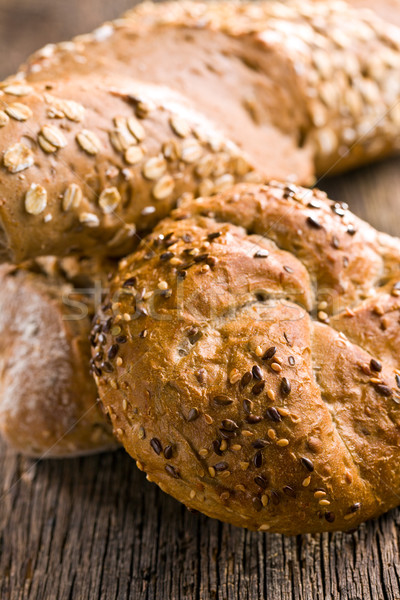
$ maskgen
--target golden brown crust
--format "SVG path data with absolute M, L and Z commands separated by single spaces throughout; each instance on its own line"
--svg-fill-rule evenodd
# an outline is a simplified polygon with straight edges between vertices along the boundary
M 344 336 L 339 315 L 362 308 L 372 295 L 392 306 L 398 304 L 400 241 L 380 234 L 350 213 L 346 206 L 328 200 L 321 192 L 277 184 L 265 186 L 240 185 L 215 197 L 184 202 L 147 237 L 132 256 L 122 260 L 107 301 L 100 312 L 94 330 L 95 372 L 101 399 L 110 414 L 115 433 L 151 480 L 192 508 L 235 525 L 290 534 L 352 528 L 398 504 L 399 489 L 400 395 L 398 369 L 398 321 L 393 320 L 389 345 L 385 347 L 383 331 L 377 348 L 362 343 L 356 335 Z M 328 323 L 338 315 L 337 332 Z
M 231 143 L 225 141 L 214 126 L 196 112 L 178 95 L 165 88 L 118 79 L 94 76 L 75 79 L 71 76 L 66 81 L 41 82 L 31 87 L 21 83 L 4 87 L 0 102 L 9 119 L 0 132 L 0 146 L 3 151 L 0 187 L 0 220 L 7 236 L 9 261 L 18 262 L 41 255 L 67 255 L 73 253 L 120 255 L 132 250 L 137 242 L 136 231 L 151 228 L 161 217 L 166 215 L 184 193 L 212 193 L 250 176 L 252 169 L 241 152 Z
M 3 265 L 0 271 L 1 290 L 0 299 L 0 431 L 3 438 L 16 450 L 22 453 L 43 458 L 72 456 L 112 449 L 117 445 L 110 428 L 97 402 L 96 388 L 89 374 L 90 345 L 89 340 L 91 321 L 94 309 L 94 278 L 100 286 L 105 277 L 101 272 L 93 273 L 93 265 L 69 264 L 60 265 L 54 261 L 47 259 L 40 264 L 31 263 L 19 269 Z M 80 281 L 76 276 L 76 268 L 80 274 Z
M 315 161 L 317 174 L 347 169 L 398 150 L 398 133 L 400 125 L 398 75 L 400 63 L 400 29 L 370 11 L 339 1 L 290 0 L 286 2 L 218 2 L 197 2 L 185 1 L 160 3 L 144 2 L 113 23 L 108 23 L 91 35 L 78 37 L 73 43 L 49 46 L 34 55 L 22 71 L 31 80 L 50 77 L 63 77 L 66 71 L 87 73 L 94 69 L 100 74 L 110 70 L 155 83 L 165 84 L 188 95 L 198 109 L 218 123 L 228 136 L 250 153 L 256 164 L 267 170 L 270 177 L 283 178 L 294 173 L 304 182 L 310 174 L 311 159 Z

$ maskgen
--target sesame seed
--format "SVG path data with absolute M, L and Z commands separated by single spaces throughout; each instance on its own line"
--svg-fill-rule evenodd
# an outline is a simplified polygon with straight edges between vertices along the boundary
M 322 506 L 326 506 L 330 505 L 330 501 L 325 499 L 321 499 L 318 504 Z
M 327 313 L 323 311 L 319 311 L 318 314 L 318 318 L 322 321 L 326 321 L 330 318 L 329 317 Z
M 311 480 L 311 476 L 309 476 L 305 478 L 302 482 L 302 486 L 304 487 L 308 487 L 310 484 Z
M 272 389 L 268 389 L 267 391 L 267 395 L 270 400 L 274 401 L 276 397 L 275 394 L 275 393 Z
M 326 496 L 326 492 L 322 490 L 318 490 L 314 493 L 314 497 L 317 499 L 324 498 L 322 497 Z
M 271 429 L 268 429 L 267 434 L 267 435 L 271 440 L 275 440 L 277 436 L 276 437 L 276 433 L 275 430 Z
M 242 461 L 239 463 L 239 467 L 240 465 L 241 470 L 245 471 L 247 470 L 249 466 L 249 462 Z
M 254 435 L 251 431 L 247 430 L 242 430 L 242 436 L 247 437 L 252 437 Z
M 205 458 L 208 454 L 208 450 L 206 448 L 202 448 L 201 450 L 200 448 L 199 455 L 203 458 Z
M 204 414 L 204 418 L 207 424 L 211 424 L 213 423 L 213 419 L 210 415 L 206 414 Z
M 259 250 L 255 252 L 254 257 L 255 258 L 268 258 L 269 254 L 270 253 L 266 250 Z
M 143 427 L 139 427 L 138 434 L 139 439 L 145 439 L 146 435 L 145 434 L 145 429 Z
M 282 438 L 275 443 L 279 446 L 282 447 L 286 447 L 289 443 L 288 439 Z
M 261 346 L 257 346 L 255 350 L 255 352 L 256 356 L 261 357 L 263 353 Z
M 236 451 L 240 451 L 242 447 L 240 444 L 234 444 L 231 446 L 231 450 Z
M 194 491 L 193 489 L 191 490 L 189 495 L 191 499 L 194 499 L 196 495 L 195 489 Z
M 214 478 L 216 476 L 216 472 L 214 467 L 210 467 L 209 466 L 208 471 L 210 475 L 210 476 Z
M 276 372 L 279 373 L 282 371 L 282 368 L 280 364 L 276 362 L 273 362 L 271 365 L 271 369 Z

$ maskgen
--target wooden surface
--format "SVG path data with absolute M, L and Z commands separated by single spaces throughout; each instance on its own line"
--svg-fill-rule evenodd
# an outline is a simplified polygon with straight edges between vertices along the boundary
M 115 599 L 152 600 L 242 600 L 246 599 L 293 600 L 400 600 L 399 509 L 363 526 L 355 533 L 284 538 L 278 535 L 248 533 L 190 513 L 147 481 L 123 451 L 75 460 L 33 462 L 15 455 L 0 445 L 0 600 L 111 600 Z M 95 0 L 0 0 L 0 73 L 2 77 L 13 71 L 29 52 L 46 42 L 69 38 L 73 34 L 91 29 L 104 20 L 115 16 L 129 6 L 128 0 L 99 1 Z M 385 231 L 400 234 L 400 160 L 389 161 L 322 184 L 335 198 L 347 201 L 357 213 Z

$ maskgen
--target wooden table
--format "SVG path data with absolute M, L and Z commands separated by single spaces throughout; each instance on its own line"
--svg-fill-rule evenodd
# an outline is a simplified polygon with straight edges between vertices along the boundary
M 133 599 L 138 600 L 235 600 L 239 599 L 298 600 L 400 600 L 400 580 L 399 539 L 400 511 L 396 510 L 376 521 L 364 525 L 355 533 L 284 538 L 278 535 L 250 533 L 189 513 L 185 508 L 150 484 L 123 451 L 80 459 L 36 462 L 19 457 L 0 445 L 0 599 L 63 600 Z M 0 76 L 11 73 L 28 53 L 46 42 L 67 39 L 75 33 L 88 30 L 128 8 L 130 0 L 8 0 L 0 0 Z M 357 213 L 383 230 L 400 234 L 400 160 L 394 159 L 322 184 L 334 198 L 347 201 Z

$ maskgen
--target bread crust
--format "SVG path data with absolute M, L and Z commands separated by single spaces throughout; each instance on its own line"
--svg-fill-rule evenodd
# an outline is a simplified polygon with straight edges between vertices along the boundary
M 400 241 L 380 233 L 350 213 L 346 205 L 331 201 L 321 192 L 273 183 L 267 186 L 241 185 L 214 197 L 188 201 L 159 224 L 133 255 L 121 261 L 119 271 L 111 283 L 110 295 L 95 321 L 93 357 L 100 397 L 111 418 L 115 434 L 151 480 L 191 508 L 227 522 L 252 529 L 290 534 L 349 529 L 399 504 L 400 387 L 398 324 L 399 313 Z M 382 302 L 393 315 L 386 334 L 382 329 L 377 345 L 365 343 L 365 335 L 376 316 L 370 308 Z M 355 318 L 354 333 L 342 323 Z
M 96 387 L 89 373 L 90 348 L 89 335 L 95 305 L 94 290 L 94 279 L 100 286 L 106 276 L 92 265 L 69 261 L 62 264 L 46 258 L 41 264 L 31 263 L 19 268 L 3 265 L 0 270 L 1 291 L 0 298 L 0 434 L 15 451 L 41 458 L 54 458 L 86 454 L 117 448 L 117 443 L 98 403 Z
M 140 231 L 148 229 L 169 212 L 183 194 L 210 193 L 251 177 L 253 169 L 239 149 L 219 135 L 216 127 L 195 111 L 177 94 L 163 87 L 96 75 L 77 79 L 72 76 L 62 81 L 41 82 L 33 86 L 6 86 L 1 101 L 5 110 L 17 116 L 0 129 L 0 146 L 4 151 L 0 193 L 0 220 L 6 240 L 7 257 L 10 262 L 19 262 L 36 256 L 82 254 L 120 256 L 134 248 Z M 15 103 L 16 92 L 23 95 Z
M 398 75 L 400 64 L 400 31 L 393 18 L 383 19 L 376 13 L 400 15 L 398 4 L 389 12 L 387 1 L 375 6 L 375 13 L 362 6 L 373 4 L 367 0 L 352 4 L 340 1 L 290 0 L 286 2 L 225 2 L 218 0 L 211 2 L 144 2 L 113 23 L 108 23 L 90 36 L 80 36 L 70 44 L 52 45 L 35 54 L 22 69 L 23 75 L 32 80 L 50 77 L 64 77 L 65 71 L 87 73 L 94 69 L 100 74 L 114 71 L 171 87 L 186 94 L 198 109 L 216 122 L 231 139 L 248 151 L 256 165 L 267 172 L 267 176 L 282 179 L 294 174 L 300 183 L 308 182 L 313 170 L 319 175 L 342 171 L 398 151 L 398 133 L 400 125 Z

